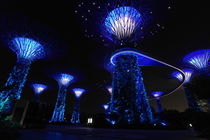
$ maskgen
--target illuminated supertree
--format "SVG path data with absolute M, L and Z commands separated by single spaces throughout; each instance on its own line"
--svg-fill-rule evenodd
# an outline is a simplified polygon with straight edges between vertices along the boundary
M 32 84 L 32 87 L 34 91 L 35 95 L 36 102 L 37 101 L 41 100 L 40 99 L 40 95 L 47 89 L 47 86 L 43 84 L 39 84 L 35 83 L 37 84 Z
M 164 94 L 164 92 L 160 91 L 155 91 L 157 92 L 152 92 L 151 95 L 155 98 L 157 106 L 157 112 L 160 113 L 163 111 L 162 108 L 161 101 L 160 100 L 160 96 Z
M 122 40 L 130 38 L 135 31 L 137 29 L 141 22 L 141 15 L 139 12 L 139 11 L 132 7 L 128 6 L 124 6 L 115 9 L 110 12 L 105 20 L 105 22 L 106 30 L 115 37 L 117 37 L 118 40 Z
M 91 0 L 87 2 L 82 0 L 82 2 L 78 1 L 76 9 L 74 13 L 81 17 L 84 22 L 80 22 L 92 26 L 89 31 L 86 27 L 85 32 L 85 36 L 89 38 L 97 37 L 99 36 L 103 43 L 107 39 L 118 47 L 127 47 L 134 46 L 135 41 L 140 38 L 144 38 L 147 34 L 143 34 L 143 30 L 147 29 L 145 28 L 146 22 L 150 17 L 153 11 L 148 11 L 146 10 L 143 12 L 137 9 L 132 6 L 138 7 L 144 5 L 142 1 L 108 1 L 104 2 L 92 1 Z M 111 98 L 108 109 L 106 113 L 107 117 L 105 118 L 112 124 L 116 124 L 119 122 L 130 124 L 137 122 L 146 122 L 153 123 L 153 117 L 144 85 L 140 66 L 144 65 L 139 63 L 139 55 L 136 51 L 131 51 L 129 48 L 129 51 L 118 51 L 113 54 L 110 59 L 113 66 L 112 91 Z M 102 25 L 92 27 L 93 23 L 91 19 L 95 20 L 98 14 L 94 11 L 101 11 L 101 9 L 111 9 L 111 11 L 105 15 L 104 16 L 103 12 L 99 14 L 103 16 L 103 23 L 97 22 Z M 103 35 L 93 35 L 93 33 L 90 34 L 91 31 L 97 31 L 99 28 L 101 34 Z M 154 30 L 155 32 L 159 29 L 164 29 L 164 25 L 156 24 L 158 29 Z M 152 31 L 148 31 L 148 34 L 154 35 Z M 144 62 L 149 60 L 140 60 L 143 64 Z M 87 12 L 81 16 L 82 11 Z M 94 28 L 98 28 L 98 29 L 94 30 Z M 149 30 L 154 28 L 150 28 Z
M 198 70 L 199 72 L 204 73 L 208 72 L 209 68 L 210 53 L 210 49 L 205 49 L 201 50 L 195 51 L 189 54 L 183 58 L 183 61 L 188 64 L 192 66 L 194 68 Z
M 73 90 L 75 97 L 75 102 L 73 111 L 71 121 L 72 124 L 79 124 L 80 122 L 80 99 L 81 95 L 85 92 L 85 90 L 80 88 L 74 88 Z
M 152 122 L 153 120 L 151 109 L 147 99 L 147 97 L 143 82 L 141 71 L 138 62 L 138 58 L 134 53 L 127 51 L 129 52 L 123 53 L 120 52 L 113 55 L 111 59 L 111 63 L 113 63 L 113 59 L 115 59 L 115 65 L 113 77 L 112 90 L 111 100 L 109 109 L 107 113 L 107 120 L 112 123 L 115 121 L 119 121 L 126 122 L 129 124 L 131 124 L 138 120 L 138 121 L 143 122 Z M 119 7 L 111 11 L 107 16 L 104 22 L 107 32 L 117 39 L 122 43 L 129 42 L 128 40 L 131 40 L 131 37 L 135 32 L 138 28 L 141 22 L 141 15 L 139 11 L 132 7 L 128 6 L 122 6 L 124 7 Z
M 31 63 L 35 60 L 43 58 L 45 55 L 43 46 L 34 40 L 29 38 L 21 37 L 17 37 L 12 40 L 12 44 L 10 47 L 11 50 L 16 53 L 17 57 L 17 62 L 9 76 L 8 80 L 7 81 L 4 86 L 5 86 L 5 90 L 0 93 L 0 114 L 8 114 L 10 113 L 15 101 L 20 99 L 22 91 L 23 88 L 26 81 L 27 77 L 30 67 Z
M 118 121 L 122 121 L 126 122 L 130 124 L 136 122 L 134 121 L 141 122 L 152 122 L 153 118 L 146 91 L 144 85 L 140 66 L 144 63 L 146 64 L 148 60 L 144 60 L 140 61 L 138 54 L 134 51 L 121 51 L 117 53 L 116 53 L 111 57 L 110 62 L 114 65 L 113 82 L 112 84 L 113 88 L 111 98 L 111 100 L 107 114 L 108 115 L 107 120 L 111 122 Z
M 59 74 L 56 78 L 56 79 L 59 85 L 59 89 L 57 99 L 54 110 L 52 117 L 50 121 L 51 122 L 62 122 L 66 121 L 64 120 L 66 100 L 66 94 L 68 85 L 69 86 L 73 79 L 73 76 L 72 76 L 68 74 L 63 73 Z
M 184 87 L 186 97 L 188 102 L 188 106 L 190 110 L 195 111 L 200 111 L 199 107 L 195 98 L 191 93 L 189 87 L 188 88 L 188 83 L 189 83 L 191 78 L 194 71 L 193 69 L 182 69 L 182 70 L 185 74 L 185 79 L 184 84 L 183 88 Z M 172 76 L 178 80 L 181 81 L 183 80 L 183 77 L 181 73 L 177 71 L 176 71 L 172 73 Z

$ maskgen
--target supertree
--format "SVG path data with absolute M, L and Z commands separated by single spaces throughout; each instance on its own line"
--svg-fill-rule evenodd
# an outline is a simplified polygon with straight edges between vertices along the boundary
M 45 54 L 43 46 L 36 41 L 32 39 L 24 37 L 16 37 L 12 40 L 11 44 L 12 43 L 10 47 L 11 50 L 16 53 L 17 57 L 17 62 L 9 76 L 9 77 L 4 86 L 6 90 L 1 91 L 0 96 L 0 114 L 10 114 L 10 113 L 15 101 L 20 99 L 23 87 L 24 87 L 27 77 L 30 67 L 33 61 L 43 58 Z
M 196 69 L 197 75 L 191 82 L 193 86 L 191 86 L 192 91 L 194 95 L 195 95 L 199 98 L 198 103 L 202 111 L 203 110 L 210 110 L 210 100 L 208 84 L 210 81 L 210 73 L 209 69 L 210 63 L 209 64 L 210 56 L 210 49 L 201 49 L 203 50 L 198 50 L 190 53 L 183 58 L 184 63 L 185 63 Z M 206 108 L 208 109 L 205 109 Z
M 112 70 L 114 71 L 112 77 L 112 91 L 111 98 L 108 109 L 106 113 L 106 119 L 112 124 L 116 124 L 119 122 L 130 124 L 137 122 L 146 122 L 153 123 L 153 117 L 144 85 L 140 65 L 144 66 L 138 62 L 145 63 L 144 60 L 139 60 L 139 54 L 135 51 L 131 51 L 131 48 L 127 51 L 118 50 L 112 55 L 110 60 L 113 66 Z M 96 12 L 93 10 L 101 11 L 101 9 L 110 9 L 112 10 L 105 14 L 101 13 L 103 17 L 102 24 L 93 27 L 89 29 L 85 29 L 85 36 L 90 37 L 94 37 L 94 35 L 87 35 L 96 27 L 103 33 L 100 36 L 100 41 L 105 42 L 107 38 L 111 43 L 117 45 L 113 47 L 127 48 L 130 47 L 135 47 L 136 42 L 140 37 L 143 38 L 146 36 L 142 31 L 146 29 L 145 26 L 146 20 L 150 18 L 145 15 L 150 15 L 154 12 L 145 10 L 144 12 L 140 11 L 139 4 L 142 8 L 143 1 L 134 1 L 131 0 L 127 1 L 106 1 L 106 3 L 102 2 L 91 1 L 85 2 L 86 1 L 78 2 L 78 7 L 74 12 L 81 17 L 84 21 L 83 23 L 93 25 L 91 19 L 95 20 L 97 16 Z M 81 10 L 91 15 L 89 16 L 83 15 L 81 16 Z M 164 29 L 164 25 L 156 24 L 159 29 Z M 148 31 L 153 35 L 153 32 Z M 114 62 L 111 60 L 116 60 Z M 153 28 L 147 29 L 149 30 Z
M 34 91 L 35 95 L 35 100 L 38 101 L 40 100 L 40 96 L 47 88 L 47 86 L 43 84 L 39 84 L 35 83 L 36 84 L 32 84 L 32 87 Z
M 157 92 L 152 92 L 151 95 L 155 98 L 157 106 L 157 112 L 160 113 L 163 111 L 160 99 L 161 95 L 162 95 L 165 93 L 161 91 L 155 91 Z
M 209 64 L 210 56 L 210 49 L 202 49 L 204 50 L 200 50 L 192 52 L 187 55 L 183 58 L 184 63 L 187 63 L 188 64 L 197 70 L 201 73 L 208 73 L 209 69 L 209 66 L 210 62 Z
M 66 95 L 67 89 L 70 84 L 72 81 L 74 77 L 70 75 L 65 73 L 60 73 L 62 74 L 57 75 L 56 79 L 59 85 L 59 87 L 57 99 L 54 110 L 52 117 L 50 121 L 51 122 L 62 122 L 66 121 L 64 119 L 65 111 L 66 99 Z
M 192 75 L 194 71 L 193 69 L 182 69 L 182 70 L 185 74 L 185 79 L 183 87 L 184 87 L 186 97 L 188 102 L 188 106 L 190 110 L 195 111 L 200 111 L 199 107 L 196 100 L 194 96 L 190 91 L 189 86 L 188 86 L 191 79 Z M 181 81 L 183 80 L 183 77 L 181 73 L 177 71 L 176 71 L 172 73 L 172 76 L 178 80 Z
M 79 124 L 80 122 L 80 99 L 81 95 L 85 92 L 85 89 L 77 88 L 75 88 L 74 87 L 73 92 L 75 96 L 75 102 L 73 111 L 71 121 L 72 124 Z

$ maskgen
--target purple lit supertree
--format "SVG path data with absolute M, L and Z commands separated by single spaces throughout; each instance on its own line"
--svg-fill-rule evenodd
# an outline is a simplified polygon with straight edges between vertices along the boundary
M 157 92 L 152 92 L 151 95 L 155 98 L 157 106 L 157 112 L 160 113 L 163 111 L 162 108 L 162 107 L 160 99 L 161 95 L 162 95 L 165 93 L 161 91 L 155 91 Z
M 32 39 L 24 37 L 16 37 L 12 40 L 11 44 L 12 43 L 10 47 L 11 50 L 16 53 L 17 57 L 17 62 L 9 76 L 8 80 L 7 81 L 4 86 L 6 90 L 2 91 L 0 94 L 0 114 L 10 114 L 13 107 L 15 101 L 20 99 L 23 87 L 24 87 L 30 67 L 33 61 L 43 58 L 45 54 L 43 46 L 36 41 Z
M 188 106 L 190 110 L 195 111 L 200 111 L 199 107 L 196 100 L 194 96 L 190 91 L 189 86 L 188 88 L 188 83 L 190 82 L 192 75 L 194 71 L 193 69 L 182 69 L 183 72 L 184 70 L 185 75 L 184 88 L 186 97 L 188 102 Z M 177 71 L 176 71 L 172 73 L 172 76 L 178 80 L 181 81 L 183 80 L 183 77 L 181 73 Z
M 210 56 L 210 49 L 202 49 L 204 50 L 200 50 L 192 52 L 187 55 L 183 58 L 183 61 L 191 66 L 197 70 L 202 73 L 206 73 L 207 72 L 208 74 L 210 63 L 209 64 Z
M 34 90 L 35 96 L 35 100 L 38 101 L 40 100 L 40 96 L 47 88 L 47 86 L 43 84 L 39 84 L 35 83 L 36 84 L 32 84 L 32 89 Z
M 67 89 L 70 84 L 72 81 L 74 77 L 70 75 L 65 73 L 60 73 L 62 74 L 57 75 L 56 79 L 59 85 L 59 88 L 58 95 L 54 110 L 52 117 L 50 121 L 51 122 L 63 122 L 65 121 L 64 117 L 65 113 L 66 99 L 66 95 Z
M 73 111 L 71 121 L 72 124 L 79 124 L 80 122 L 80 98 L 82 95 L 83 93 L 84 95 L 85 90 L 80 88 L 74 88 L 73 91 L 76 98 L 75 97 L 75 102 Z

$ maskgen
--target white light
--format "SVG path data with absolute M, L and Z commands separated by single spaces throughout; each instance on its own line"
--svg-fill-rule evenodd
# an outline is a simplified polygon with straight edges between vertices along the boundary
M 92 124 L 93 123 L 93 119 L 92 118 L 88 118 L 87 124 Z
M 190 127 L 192 127 L 192 124 L 189 124 Z
M 112 94 L 112 89 L 113 91 L 112 87 L 108 87 L 107 89 L 110 94 Z

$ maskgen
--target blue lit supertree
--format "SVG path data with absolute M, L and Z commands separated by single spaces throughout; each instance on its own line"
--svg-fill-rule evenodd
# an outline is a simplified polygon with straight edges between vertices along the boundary
M 117 53 L 116 53 L 112 56 L 110 61 L 114 66 L 113 81 L 112 85 L 113 89 L 112 91 L 111 100 L 108 111 L 107 112 L 108 117 L 107 120 L 111 122 L 118 121 L 122 121 L 126 122 L 130 124 L 136 122 L 134 121 L 141 122 L 152 122 L 153 118 L 146 91 L 144 85 L 141 71 L 139 57 L 135 51 L 121 51 Z M 142 61 L 142 64 L 147 63 L 146 61 Z
M 20 99 L 23 87 L 24 87 L 30 67 L 31 63 L 35 60 L 43 58 L 45 55 L 43 46 L 36 41 L 32 39 L 24 37 L 17 37 L 12 40 L 12 44 L 10 47 L 11 50 L 16 53 L 17 57 L 17 62 L 9 76 L 9 77 L 4 86 L 7 90 L 2 91 L 0 94 L 0 114 L 8 114 L 10 113 L 15 101 L 19 99 Z
M 125 53 L 120 52 L 115 54 L 111 57 L 111 63 L 113 63 L 113 57 L 115 60 L 115 62 L 112 87 L 113 87 L 110 105 L 107 114 L 107 120 L 113 124 L 114 124 L 118 121 L 127 123 L 132 124 L 137 121 L 138 122 L 147 122 L 151 123 L 153 120 L 151 109 L 149 104 L 143 82 L 141 71 L 138 63 L 138 56 L 130 50 Z M 121 42 L 121 45 L 131 40 L 133 35 L 138 28 L 141 22 L 141 16 L 140 12 L 136 9 L 130 6 L 122 6 L 124 7 L 119 7 L 111 11 L 107 16 L 104 22 L 105 27 L 108 34 L 114 38 L 115 38 Z
M 198 103 L 201 109 L 201 110 L 205 111 L 206 109 L 204 108 L 207 108 L 207 110 L 210 110 L 210 96 L 208 95 L 209 91 L 208 84 L 210 80 L 210 73 L 209 69 L 210 65 L 210 49 L 201 49 L 203 50 L 198 50 L 190 53 L 183 58 L 183 61 L 195 69 L 197 73 L 197 75 L 191 82 L 192 86 L 190 87 L 194 95 L 195 95 L 199 98 Z
M 210 56 L 210 49 L 205 49 L 201 50 L 195 51 L 187 55 L 183 58 L 183 61 L 191 66 L 197 70 L 202 73 L 205 73 L 209 71 L 209 66 L 210 62 L 209 64 Z
M 39 84 L 35 83 L 36 84 L 32 84 L 32 87 L 34 91 L 35 95 L 35 100 L 38 101 L 40 100 L 40 94 L 42 94 L 47 88 L 47 86 L 43 84 Z
M 66 94 L 68 85 L 69 86 L 73 79 L 73 76 L 70 75 L 65 73 L 63 73 L 59 74 L 56 78 L 56 79 L 59 85 L 59 89 L 57 99 L 54 110 L 52 117 L 50 121 L 51 122 L 63 122 L 65 121 L 64 117 L 65 113 L 66 99 Z
M 75 102 L 73 111 L 71 121 L 72 124 L 79 124 L 80 122 L 80 99 L 81 95 L 85 92 L 85 90 L 80 88 L 74 88 L 73 90 L 75 97 Z
M 142 32 L 148 29 L 148 34 L 154 35 L 154 32 L 158 32 L 159 29 L 164 29 L 164 26 L 158 23 L 154 25 L 158 28 L 153 31 L 145 27 L 146 23 L 154 11 L 150 10 L 146 10 L 140 12 L 140 7 L 145 7 L 145 2 L 141 1 L 135 1 L 131 0 L 127 1 L 88 1 L 79 0 L 77 3 L 77 7 L 74 13 L 81 17 L 84 22 L 80 22 L 91 25 L 90 29 L 86 28 L 84 31 L 85 36 L 89 38 L 93 38 L 97 36 L 103 42 L 107 40 L 112 42 L 112 47 L 114 43 L 119 47 L 135 47 L 134 45 L 139 38 L 143 39 L 147 35 Z M 111 124 L 115 124 L 120 121 L 121 122 L 130 124 L 136 122 L 153 122 L 153 118 L 151 110 L 144 85 L 140 66 L 142 66 L 145 64 L 139 64 L 138 54 L 134 51 L 125 51 L 117 52 L 112 56 L 111 61 L 113 65 L 112 91 L 111 98 L 106 118 Z M 100 11 L 100 16 L 103 16 L 101 20 L 97 20 L 102 21 L 102 25 L 100 22 L 94 26 L 92 26 L 94 22 L 91 19 L 95 20 L 99 15 L 96 11 Z M 95 34 L 90 32 L 99 30 L 102 35 L 93 35 Z M 112 10 L 105 14 L 101 12 L 104 9 Z M 112 62 L 112 58 L 116 58 L 114 65 Z M 144 59 L 140 63 L 145 63 Z M 85 14 L 81 14 L 83 10 Z M 96 27 L 96 30 L 93 29 Z
M 161 91 L 155 91 L 157 92 L 152 92 L 151 95 L 155 98 L 157 106 L 157 112 L 160 113 L 163 111 L 160 99 L 161 95 L 162 95 L 165 93 Z
M 188 106 L 190 110 L 195 111 L 200 111 L 199 107 L 196 100 L 194 96 L 190 91 L 189 86 L 188 88 L 188 83 L 190 82 L 192 75 L 194 71 L 193 69 L 182 69 L 182 70 L 185 74 L 185 79 L 183 87 L 184 87 L 186 97 L 188 102 Z M 181 81 L 183 80 L 183 77 L 181 73 L 177 71 L 176 71 L 172 73 L 172 76 L 178 80 Z

